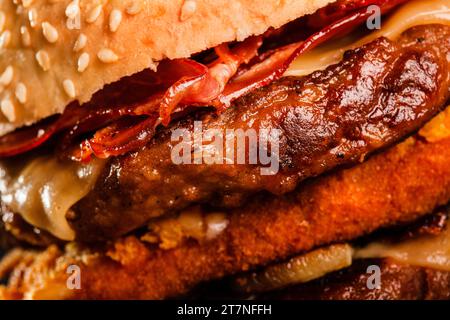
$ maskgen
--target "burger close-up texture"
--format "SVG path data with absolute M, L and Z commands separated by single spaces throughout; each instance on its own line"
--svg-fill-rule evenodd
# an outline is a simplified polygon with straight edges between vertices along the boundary
M 0 299 L 250 299 L 271 300 L 376 299 L 397 300 L 450 299 L 450 15 L 450 0 L 0 0 Z M 242 132 L 245 149 L 239 148 L 239 139 L 223 139 Z

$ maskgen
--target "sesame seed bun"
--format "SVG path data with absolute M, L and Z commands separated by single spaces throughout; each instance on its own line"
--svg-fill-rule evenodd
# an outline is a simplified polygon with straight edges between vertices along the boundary
M 114 82 L 125 76 L 134 74 L 147 68 L 157 69 L 158 61 L 167 58 L 171 59 L 185 57 L 223 43 L 236 40 L 240 41 L 252 35 L 260 34 L 272 27 L 276 28 L 294 19 L 313 12 L 334 0 L 119 0 L 17 0 L 0 2 L 0 136 L 24 125 L 29 125 L 51 115 L 61 113 L 70 102 L 77 100 L 81 103 L 89 101 L 93 95 L 106 84 Z

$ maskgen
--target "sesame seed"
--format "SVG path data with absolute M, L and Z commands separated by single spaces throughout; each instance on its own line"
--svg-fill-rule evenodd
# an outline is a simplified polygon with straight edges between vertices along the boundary
M 100 61 L 104 62 L 105 63 L 112 63 L 117 61 L 118 59 L 118 57 L 112 50 L 105 48 L 99 51 L 97 55 Z
M 63 81 L 63 87 L 66 94 L 71 98 L 75 98 L 76 94 L 75 86 L 72 80 L 68 79 L 67 79 Z
M 194 15 L 197 8 L 197 4 L 195 0 L 185 0 L 181 9 L 181 13 L 180 18 L 181 21 L 184 21 L 190 18 Z
M 78 0 L 74 0 L 68 4 L 65 11 L 63 12 L 65 13 L 67 18 L 66 25 L 67 29 L 72 30 L 77 30 L 81 29 L 81 16 L 80 1 Z
M 11 32 L 9 30 L 5 30 L 0 36 L 0 49 L 5 48 L 9 45 L 11 38 Z
M 2 11 L 0 11 L 0 32 L 4 30 L 5 23 L 6 21 L 6 17 L 4 12 Z
M 33 0 L 22 0 L 22 4 L 24 8 L 26 8 L 30 7 L 30 6 L 33 2 Z
M 0 80 L 0 84 L 4 86 L 8 86 L 12 81 L 14 74 L 14 70 L 12 66 L 8 66 L 2 74 L 1 73 Z
M 37 20 L 37 13 L 35 9 L 31 9 L 28 13 L 28 17 L 29 21 L 31 27 L 36 27 L 38 23 Z
M 134 15 L 138 14 L 141 10 L 142 9 L 141 4 L 139 1 L 133 1 L 126 9 L 126 13 L 130 15 Z
M 54 43 L 58 40 L 59 34 L 58 36 L 58 32 L 54 26 L 47 22 L 43 22 L 42 25 L 43 34 L 49 43 Z
M 1 101 L 0 107 L 2 112 L 8 120 L 8 121 L 12 122 L 16 120 L 15 108 L 10 98 L 8 97 Z
M 30 33 L 27 27 L 25 26 L 21 26 L 20 28 L 20 32 L 23 46 L 27 47 L 31 45 L 31 38 Z
M 86 46 L 87 42 L 87 36 L 85 34 L 81 33 L 78 37 L 74 45 L 73 49 L 76 53 L 77 52 L 81 50 Z
M 73 0 L 73 1 L 69 3 L 67 7 L 66 6 L 65 14 L 67 17 L 66 25 L 67 29 L 72 30 L 80 30 L 81 28 L 81 10 L 79 4 L 79 0 Z
M 78 0 L 74 0 L 66 7 L 65 14 L 69 19 L 75 19 L 80 13 L 79 1 Z
M 87 69 L 88 66 L 90 61 L 90 57 L 88 53 L 82 53 L 79 58 L 78 61 L 78 72 L 82 73 L 83 72 Z
M 50 59 L 48 53 L 44 50 L 39 50 L 36 54 L 36 59 L 38 63 L 44 71 L 48 71 L 50 68 Z
M 118 29 L 122 20 L 122 13 L 120 10 L 116 9 L 113 9 L 111 13 L 109 19 L 109 27 L 111 32 L 116 32 Z
M 17 99 L 21 104 L 25 104 L 27 100 L 27 87 L 21 82 L 19 82 L 16 87 L 15 91 L 15 95 Z
M 86 22 L 90 23 L 94 23 L 98 18 L 100 15 L 102 11 L 102 6 L 100 5 L 98 5 L 89 12 L 86 19 Z

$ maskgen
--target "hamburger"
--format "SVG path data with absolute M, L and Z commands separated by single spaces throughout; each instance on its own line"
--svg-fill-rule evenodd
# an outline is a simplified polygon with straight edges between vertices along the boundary
M 228 1 L 190 0 L 70 1 L 3 1 L 0 6 L 0 143 L 1 243 L 4 254 L 0 267 L 1 297 L 7 299 L 147 299 L 219 297 L 309 299 L 442 299 L 450 298 L 450 230 L 447 226 L 450 180 L 450 4 L 448 0 L 378 0 Z

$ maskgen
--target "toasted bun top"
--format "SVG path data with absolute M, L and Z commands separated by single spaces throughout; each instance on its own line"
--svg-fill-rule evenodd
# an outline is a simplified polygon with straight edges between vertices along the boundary
M 171 59 L 185 57 L 223 43 L 236 40 L 240 41 L 252 35 L 262 33 L 271 27 L 278 27 L 296 18 L 315 11 L 333 0 L 109 0 L 0 0 L 0 136 L 21 126 L 28 125 L 54 114 L 61 113 L 70 102 L 77 100 L 81 103 L 89 101 L 92 95 L 106 84 L 148 68 L 157 69 L 157 62 L 165 58 Z

